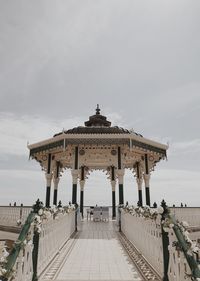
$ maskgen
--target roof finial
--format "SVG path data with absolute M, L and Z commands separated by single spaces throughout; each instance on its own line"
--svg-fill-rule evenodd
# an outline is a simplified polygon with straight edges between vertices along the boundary
M 97 103 L 96 114 L 97 115 L 101 114 L 100 113 L 99 103 L 98 105 Z

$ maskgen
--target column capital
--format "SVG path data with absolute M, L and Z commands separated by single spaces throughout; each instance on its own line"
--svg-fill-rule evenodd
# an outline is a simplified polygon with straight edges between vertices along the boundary
M 46 173 L 45 176 L 46 178 L 47 186 L 51 186 L 52 176 L 52 174 L 50 174 Z
M 74 170 L 71 170 L 72 177 L 73 183 L 73 184 L 77 184 L 78 176 L 78 170 L 72 169 Z
M 137 177 L 136 182 L 137 180 L 138 190 L 142 190 L 142 186 L 143 180 L 142 178 L 138 178 Z
M 125 173 L 124 169 L 119 169 L 117 170 L 118 180 L 119 184 L 123 184 L 124 175 Z
M 85 184 L 85 180 L 80 180 L 80 190 L 83 191 L 84 189 Z
M 116 183 L 115 179 L 114 181 L 111 181 L 112 191 L 115 191 Z
M 145 182 L 145 186 L 148 187 L 149 187 L 150 175 L 151 174 L 144 174 L 143 177 Z
M 53 178 L 54 185 L 54 189 L 57 189 L 58 187 L 58 186 L 60 179 L 58 176 L 57 178 Z

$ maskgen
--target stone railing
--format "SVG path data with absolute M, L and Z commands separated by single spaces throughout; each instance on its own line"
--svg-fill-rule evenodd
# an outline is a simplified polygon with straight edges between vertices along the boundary
M 196 242 L 191 240 L 187 231 L 188 225 L 186 227 L 186 221 L 181 223 L 176 220 L 173 215 L 171 215 L 168 208 L 161 208 L 155 209 L 147 207 L 142 208 L 140 207 L 135 207 L 127 206 L 124 208 L 120 208 L 120 224 L 121 230 L 129 240 L 149 263 L 163 280 L 174 281 L 192 280 L 200 280 L 200 270 L 198 266 L 200 254 L 200 250 L 197 246 Z
M 58 207 L 51 209 L 43 208 L 41 202 L 37 201 L 33 211 L 29 214 L 27 219 L 23 226 L 20 234 L 10 254 L 5 250 L 3 255 L 0 259 L 0 280 L 5 281 L 9 280 L 16 281 L 29 281 L 38 280 L 38 278 L 46 268 L 51 261 L 56 255 L 64 244 L 70 237 L 76 228 L 75 221 L 76 223 L 75 216 L 76 214 L 74 206 L 63 207 Z
M 29 214 L 32 209 L 32 207 L 28 207 L 24 206 L 23 207 L 19 206 L 0 206 L 0 225 L 5 226 L 18 226 L 25 223 L 25 221 L 27 218 Z
M 169 241 L 169 245 L 168 247 L 170 255 L 169 256 L 169 261 L 168 276 L 170 281 L 190 280 L 192 279 L 188 276 L 191 276 L 191 271 L 188 264 L 182 251 L 175 246 L 175 243 L 178 243 L 177 238 L 176 238 L 173 230 L 169 228 L 168 233 Z
M 68 213 L 60 213 L 58 214 L 56 220 L 52 217 L 47 220 L 47 221 L 42 223 L 40 235 L 39 240 L 38 263 L 37 269 L 38 275 L 39 277 L 43 271 L 48 265 L 52 259 L 58 252 L 59 250 L 63 245 L 70 237 L 75 230 L 75 211 L 72 212 Z
M 161 228 L 161 220 L 160 215 L 154 220 L 148 219 L 143 216 L 136 213 L 136 211 L 133 215 L 134 210 L 130 215 L 130 213 L 122 209 L 121 214 L 121 230 L 129 240 L 145 258 L 151 265 L 155 269 L 159 276 L 163 276 L 163 251 L 162 247 Z

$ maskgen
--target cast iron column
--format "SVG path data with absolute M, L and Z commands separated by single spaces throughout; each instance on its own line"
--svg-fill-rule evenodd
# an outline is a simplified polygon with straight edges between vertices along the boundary
M 115 219 L 116 217 L 116 204 L 115 189 L 116 184 L 115 175 L 115 167 L 113 166 L 111 166 L 111 178 L 112 194 L 112 219 Z
M 143 182 L 141 175 L 141 168 L 139 162 L 137 162 L 136 165 L 137 183 L 138 187 L 138 200 L 139 206 L 143 206 L 142 193 L 142 180 Z
M 145 172 L 144 177 L 145 185 L 146 201 L 146 205 L 150 206 L 150 189 L 149 185 L 150 177 L 149 169 L 148 156 L 149 155 L 145 154 Z
M 60 163 L 58 162 L 56 162 L 56 169 L 54 178 L 53 182 L 54 180 L 54 188 L 53 201 L 53 205 L 57 206 L 57 195 L 58 189 L 59 177 L 59 173 Z
M 76 146 L 75 149 L 74 170 L 72 170 L 73 183 L 72 190 L 72 204 L 77 204 L 77 187 L 78 171 L 78 146 Z
M 84 187 L 85 181 L 81 180 L 80 183 L 80 212 L 82 216 L 83 219 L 84 216 L 84 207 L 83 209 L 84 205 Z
M 123 187 L 123 182 L 124 170 L 122 170 L 121 152 L 121 147 L 118 147 L 118 174 L 119 190 L 119 205 L 124 204 L 124 200 Z
M 51 154 L 48 154 L 47 172 L 46 175 L 46 202 L 45 206 L 48 207 L 50 207 L 50 201 L 51 185 L 52 178 L 51 167 Z
M 81 173 L 80 188 L 80 212 L 82 215 L 82 219 L 84 216 L 84 192 L 85 176 L 85 168 L 83 165 L 81 168 Z
M 112 219 L 115 219 L 116 217 L 116 202 L 115 191 L 116 181 L 111 181 L 112 189 Z

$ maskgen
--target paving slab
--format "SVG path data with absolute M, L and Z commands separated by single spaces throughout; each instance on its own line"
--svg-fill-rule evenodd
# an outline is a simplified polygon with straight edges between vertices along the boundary
M 124 250 L 118 238 L 115 226 L 115 222 L 111 221 L 107 222 L 101 222 L 85 221 L 80 224 L 82 224 L 79 237 L 77 238 L 71 251 L 64 262 L 61 269 L 54 280 L 59 281 L 84 281 L 88 280 L 105 281 L 111 280 L 120 281 L 142 281 L 142 279 L 131 261 Z

